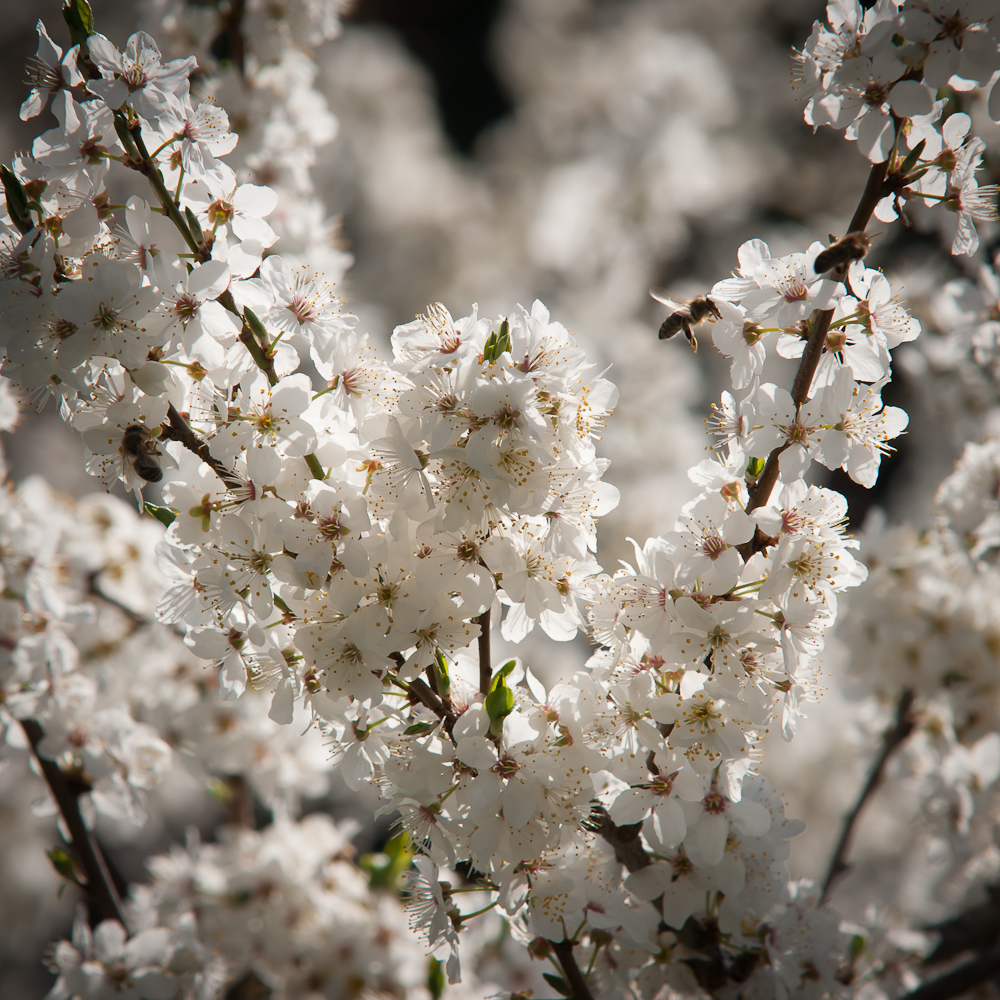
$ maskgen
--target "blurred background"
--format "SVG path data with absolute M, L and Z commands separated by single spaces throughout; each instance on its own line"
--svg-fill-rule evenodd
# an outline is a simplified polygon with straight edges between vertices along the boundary
M 393 328 L 438 300 L 460 317 L 476 302 L 485 314 L 501 314 L 539 297 L 582 341 L 595 362 L 621 389 L 621 402 L 601 445 L 623 503 L 601 523 L 599 559 L 609 573 L 632 554 L 628 541 L 670 530 L 679 507 L 697 492 L 685 470 L 706 456 L 702 421 L 730 379 L 706 326 L 696 355 L 681 338 L 661 344 L 655 333 L 665 313 L 647 294 L 652 287 L 681 298 L 704 293 L 736 265 L 736 250 L 745 240 L 760 236 L 777 256 L 843 232 L 864 185 L 869 165 L 843 136 L 828 129 L 812 134 L 791 83 L 790 47 L 802 44 L 825 5 L 814 0 L 358 0 L 345 14 L 342 35 L 310 52 L 319 70 L 313 83 L 339 122 L 335 139 L 320 146 L 311 173 L 315 194 L 336 221 L 327 248 L 348 267 L 337 288 L 381 349 Z M 854 531 L 875 504 L 895 518 L 926 519 L 934 486 L 948 471 L 963 442 L 993 422 L 997 395 L 991 382 L 949 366 L 920 343 L 901 356 L 885 401 L 908 409 L 912 423 L 873 491 L 864 491 L 840 473 L 820 480 L 848 495 Z M 834 641 L 824 660 L 818 701 L 791 747 L 770 736 L 764 769 L 808 831 L 793 842 L 792 875 L 821 877 L 845 807 L 854 799 L 877 740 L 877 719 L 837 693 L 838 648 Z M 0 996 L 41 996 L 45 988 L 35 943 L 63 929 L 69 910 L 54 899 L 56 882 L 40 849 L 0 855 L 0 887 L 19 881 L 47 900 L 18 927 L 8 923 L 0 949 Z M 55 119 L 19 121 L 25 62 L 36 48 L 35 21 L 42 17 L 56 41 L 66 41 L 57 0 L 0 0 L 0 154 L 5 162 Z M 965 266 L 940 252 L 939 222 L 923 226 L 918 212 L 915 226 L 879 225 L 869 264 L 894 272 L 933 343 L 926 303 L 932 290 Z M 28 414 L 4 443 L 14 480 L 37 473 L 73 497 L 93 492 L 80 442 L 51 411 Z M 887 799 L 865 817 L 855 854 L 858 866 L 837 895 L 838 909 L 850 915 L 853 885 L 862 885 L 892 858 L 895 803 Z M 97 26 L 120 47 L 141 22 L 147 29 L 179 3 L 92 0 Z M 549 680 L 579 667 L 589 653 L 583 639 L 554 648 L 531 637 L 519 651 Z M 130 878 L 142 878 L 141 856 L 179 834 L 161 828 L 160 841 L 115 854 Z M 23 794 L 0 784 L 0 841 L 6 811 L 24 809 Z M 288 225 L 276 250 L 301 252 Z M 779 363 L 770 376 L 789 385 L 792 369 Z M 979 119 L 974 127 L 990 141 L 997 130 Z

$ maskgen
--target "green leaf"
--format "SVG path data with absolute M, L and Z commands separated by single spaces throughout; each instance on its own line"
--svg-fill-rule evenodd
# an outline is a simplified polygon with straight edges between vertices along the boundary
M 162 523 L 165 527 L 169 527 L 176 518 L 178 512 L 168 507 L 155 505 L 147 502 L 145 505 L 145 511 L 151 516 Z
M 404 730 L 403 735 L 411 736 L 412 735 L 422 735 L 430 731 L 434 728 L 434 724 L 429 722 L 420 722 L 409 726 Z
M 87 0 L 66 0 L 62 9 L 63 18 L 69 29 L 72 45 L 82 44 L 91 35 L 95 33 L 95 24 L 92 10 Z
M 192 234 L 196 242 L 201 243 L 204 241 L 204 236 L 198 219 L 189 207 L 185 207 L 185 217 Z
M 506 673 L 503 667 L 493 679 L 490 692 L 485 698 L 484 705 L 490 719 L 490 736 L 497 737 L 502 736 L 503 726 L 503 720 L 512 712 L 514 704 L 513 692 L 507 687 L 505 679 Z
M 567 997 L 571 997 L 571 992 L 563 977 L 550 973 L 543 973 L 543 978 L 562 996 Z
M 8 213 L 12 221 L 23 234 L 27 232 L 34 227 L 29 212 L 29 202 L 25 191 L 16 175 L 5 165 L 0 165 L 0 173 L 5 193 Z
M 509 323 L 505 317 L 500 326 L 497 341 L 496 355 L 497 357 L 506 352 L 510 352 L 512 347 L 509 331 Z
M 359 866 L 369 874 L 370 887 L 374 889 L 387 889 L 395 891 L 399 888 L 400 876 L 409 868 L 414 854 L 410 849 L 409 835 L 404 831 L 389 840 L 381 852 L 361 855 L 358 861 Z
M 766 463 L 766 459 L 753 457 L 748 460 L 746 473 L 749 478 L 757 478 L 763 470 Z
M 244 316 L 253 333 L 261 343 L 265 345 L 269 343 L 269 338 L 265 327 L 260 319 L 249 307 L 244 307 Z
M 490 334 L 485 345 L 483 355 L 484 361 L 491 363 L 495 362 L 504 352 L 509 352 L 512 346 L 509 334 L 509 323 L 505 318 L 500 325 L 499 331 Z
M 55 870 L 62 878 L 77 885 L 82 884 L 77 873 L 77 867 L 73 859 L 64 848 L 57 846 L 48 851 L 47 855 Z
M 507 677 L 513 670 L 516 666 L 516 660 L 513 659 L 506 662 L 498 671 L 491 685 L 491 690 L 496 684 L 497 680 Z
M 443 653 L 440 650 L 436 652 L 435 659 L 434 674 L 437 687 L 437 693 L 443 698 L 449 698 L 451 689 L 450 679 L 447 661 Z
M 444 991 L 445 985 L 445 979 L 442 965 L 440 961 L 433 957 L 430 957 L 428 965 L 427 988 L 434 1000 L 439 1000 Z
M 914 149 L 910 151 L 900 166 L 899 170 L 905 177 L 913 169 L 920 157 L 926 144 L 926 139 L 922 139 Z

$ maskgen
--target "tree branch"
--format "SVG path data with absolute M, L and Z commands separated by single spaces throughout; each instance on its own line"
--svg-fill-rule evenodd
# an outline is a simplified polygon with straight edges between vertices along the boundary
M 446 730 L 450 737 L 456 718 L 454 713 L 449 710 L 427 684 L 420 677 L 408 682 L 407 688 L 413 701 L 422 703 L 444 721 Z
M 791 394 L 796 406 L 801 406 L 808 398 L 808 393 L 825 349 L 827 335 L 834 310 L 823 310 L 813 314 L 811 331 L 796 374 Z M 872 165 L 864 191 L 848 228 L 848 232 L 863 232 L 868 223 L 875 208 L 882 196 L 889 160 Z M 763 470 L 756 483 L 749 491 L 749 501 L 746 510 L 750 512 L 768 502 L 779 475 L 779 457 L 788 445 L 784 444 L 772 451 L 768 457 Z M 738 547 L 745 560 L 760 550 L 755 547 L 755 539 Z M 834 273 L 838 280 L 845 276 L 847 269 L 845 265 Z
M 1000 946 L 984 954 L 955 969 L 943 976 L 922 985 L 909 993 L 903 995 L 899 1000 L 945 1000 L 965 994 L 980 985 L 995 978 L 1000 972 Z
M 881 783 L 886 765 L 892 754 L 908 737 L 915 727 L 912 711 L 915 693 L 910 689 L 905 689 L 898 700 L 894 725 L 884 733 L 881 748 L 867 781 L 853 809 L 845 819 L 841 834 L 824 882 L 821 900 L 826 900 L 834 883 L 849 867 L 847 860 L 855 825 L 865 805 Z
M 474 619 L 480 626 L 480 634 L 478 640 L 479 672 L 479 692 L 485 696 L 489 692 L 492 679 L 491 639 L 490 635 L 491 623 L 491 609 L 487 608 L 481 615 Z
M 652 864 L 643 847 L 640 839 L 641 823 L 622 826 L 617 826 L 602 807 L 600 822 L 595 831 L 614 849 L 616 859 L 631 873 Z
M 103 920 L 116 920 L 126 927 L 120 898 L 98 844 L 86 826 L 79 808 L 79 796 L 90 788 L 86 785 L 71 780 L 55 762 L 41 756 L 38 747 L 44 737 L 44 732 L 37 720 L 23 720 L 21 724 L 32 750 L 71 836 L 71 842 L 87 880 L 86 888 Z
M 564 940 L 560 942 L 550 941 L 562 969 L 564 979 L 571 992 L 569 1000 L 594 1000 L 586 979 L 575 959 L 573 942 Z
M 232 489 L 242 486 L 242 481 L 221 462 L 212 456 L 206 442 L 196 435 L 187 422 L 171 402 L 168 406 L 168 424 L 162 426 L 161 435 L 164 439 L 177 441 L 211 467 L 227 488 Z

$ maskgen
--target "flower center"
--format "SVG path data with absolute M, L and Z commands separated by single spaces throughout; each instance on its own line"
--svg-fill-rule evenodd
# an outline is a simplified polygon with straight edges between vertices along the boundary
M 219 199 L 210 204 L 207 211 L 209 221 L 212 225 L 229 223 L 235 213 L 233 207 L 229 202 Z
M 98 328 L 106 332 L 114 332 L 119 328 L 120 324 L 119 316 L 118 312 L 105 303 L 101 302 L 93 319 L 93 325 Z
M 295 294 L 292 298 L 287 307 L 300 325 L 315 321 L 316 317 L 316 313 L 313 303 L 305 295 L 299 294 Z
M 199 304 L 198 300 L 193 296 L 186 292 L 178 297 L 173 307 L 173 311 L 182 322 L 186 324 L 197 315 Z
M 719 535 L 709 535 L 703 539 L 701 546 L 701 550 L 703 554 L 713 561 L 719 557 L 729 547 Z
M 706 795 L 703 800 L 703 807 L 705 811 L 713 815 L 720 815 L 725 812 L 727 804 L 724 796 L 717 791 L 713 790 Z
M 793 279 L 785 284 L 783 291 L 783 298 L 788 303 L 800 302 L 808 300 L 808 288 L 801 280 Z

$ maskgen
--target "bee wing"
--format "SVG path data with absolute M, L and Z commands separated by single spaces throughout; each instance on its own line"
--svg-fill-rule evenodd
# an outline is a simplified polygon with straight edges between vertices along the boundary
M 654 299 L 664 305 L 673 313 L 685 308 L 685 303 L 673 300 L 665 295 L 660 294 L 650 289 L 649 295 Z

